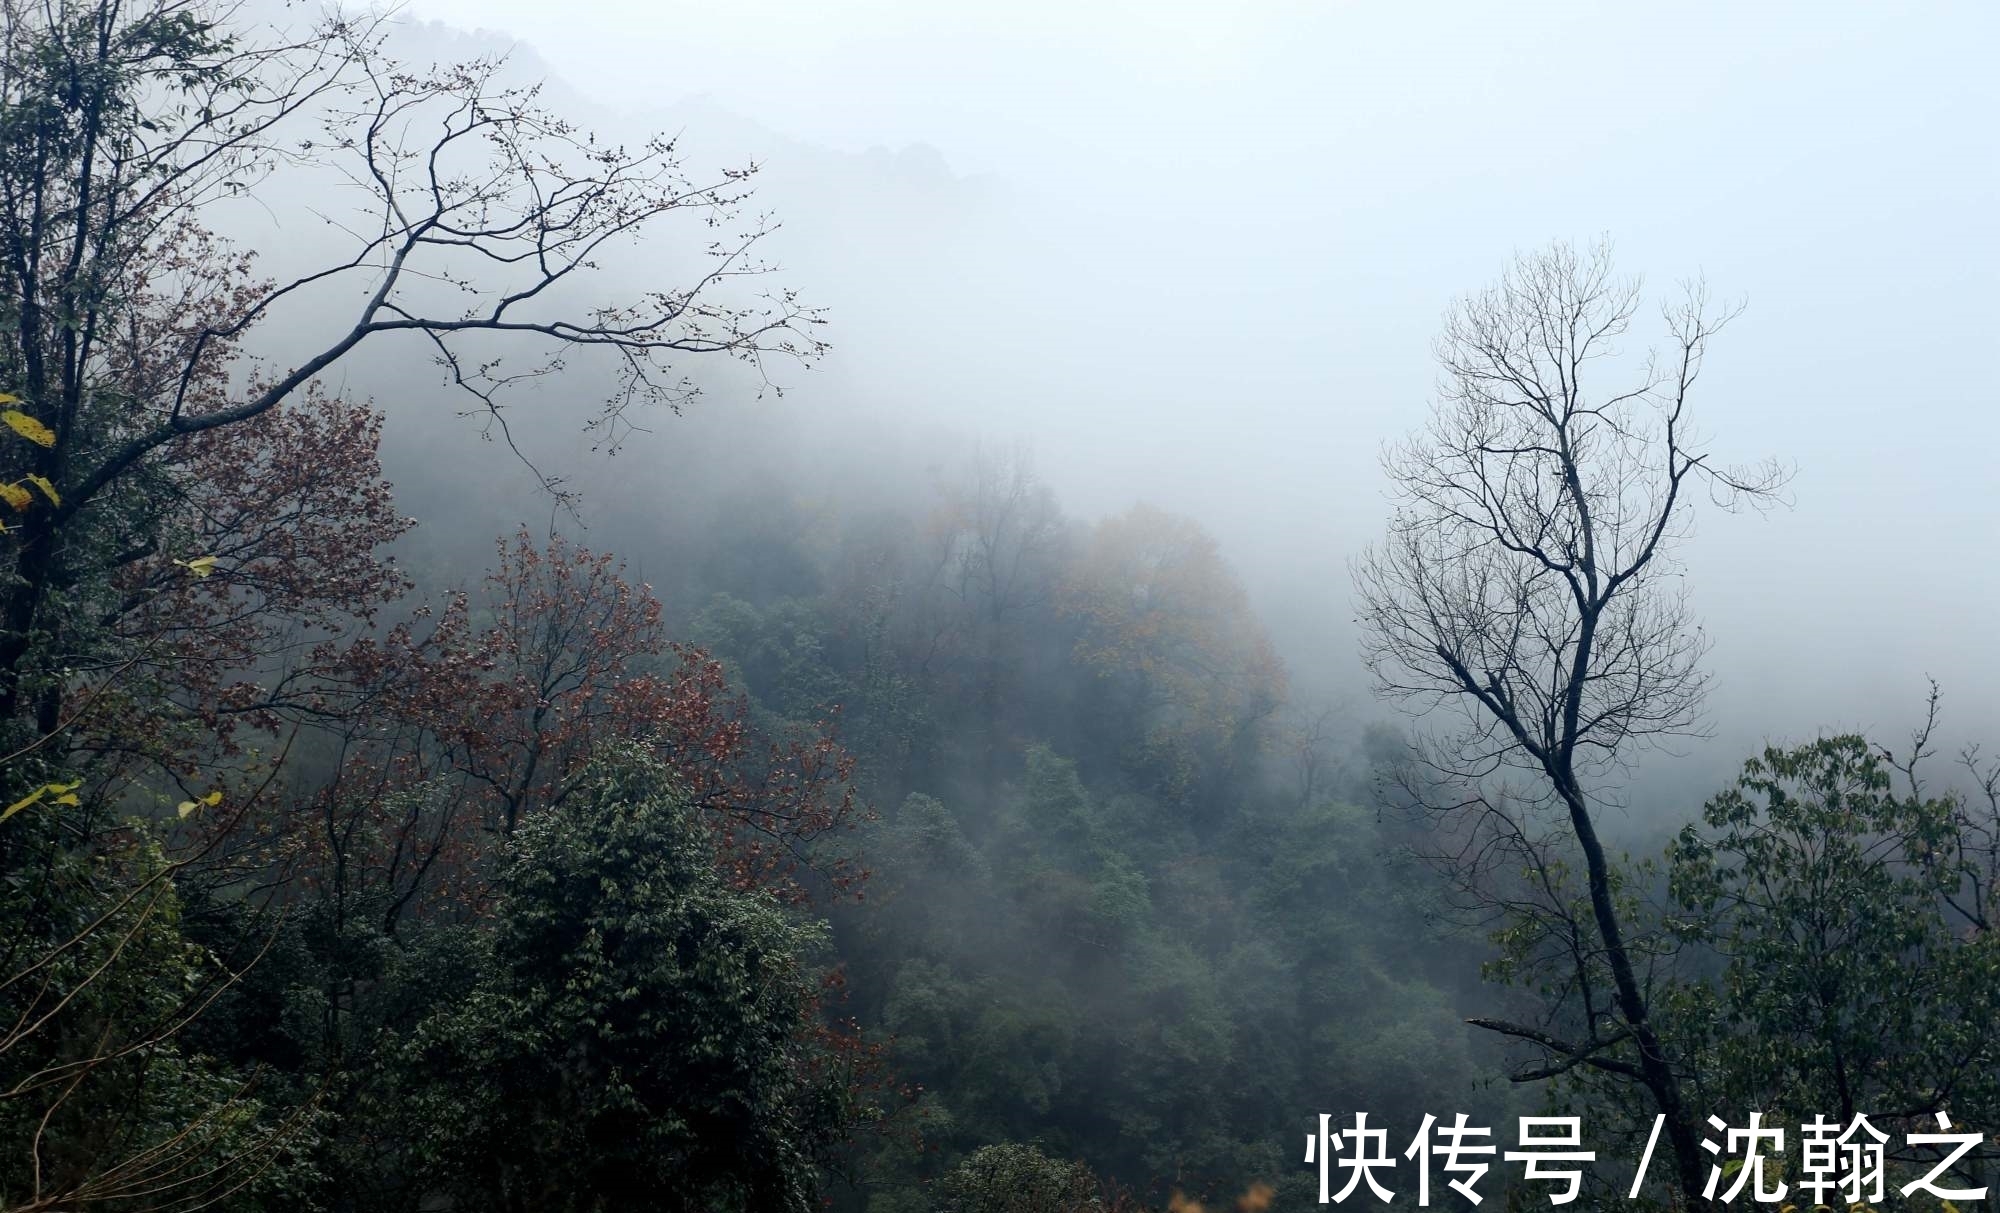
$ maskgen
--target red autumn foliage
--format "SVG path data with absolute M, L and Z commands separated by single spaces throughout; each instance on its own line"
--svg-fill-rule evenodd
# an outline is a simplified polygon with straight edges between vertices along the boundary
M 150 769 L 185 779 L 187 772 L 238 754 L 244 731 L 267 738 L 284 724 L 279 705 L 310 671 L 313 648 L 370 625 L 384 607 L 405 592 L 409 583 L 384 548 L 413 524 L 397 513 L 378 458 L 382 416 L 371 408 L 314 389 L 242 424 L 195 434 L 161 453 L 131 514 L 132 530 L 106 574 L 99 659 L 80 661 L 63 715 L 74 722 L 72 745 L 110 761 L 99 768 L 112 781 Z
M 332 740 L 334 777 L 314 795 L 302 835 L 316 878 L 380 893 L 388 927 L 407 911 L 476 913 L 487 896 L 490 848 L 527 814 L 562 802 L 585 764 L 612 741 L 652 746 L 680 776 L 690 797 L 717 828 L 718 862 L 738 886 L 768 888 L 794 901 L 856 892 L 864 873 L 818 844 L 857 822 L 861 812 L 850 784 L 853 760 L 839 744 L 831 718 L 801 737 L 761 738 L 749 728 L 747 703 L 729 689 L 721 666 L 701 651 L 664 639 L 660 605 L 646 586 L 628 582 L 616 560 L 556 538 L 540 546 L 524 531 L 499 546 L 500 562 L 476 599 L 463 593 L 377 635 L 319 651 L 319 684 L 287 705 L 300 718 L 316 721 Z
M 192 436 L 173 456 L 177 486 L 172 518 L 114 576 L 124 610 L 113 623 L 126 650 L 144 652 L 180 705 L 212 733 L 228 734 L 243 716 L 268 728 L 277 721 L 266 714 L 271 691 L 260 683 L 285 656 L 374 619 L 380 608 L 406 591 L 409 582 L 382 549 L 414 523 L 397 514 L 378 460 L 381 416 L 370 409 L 315 390 L 244 423 Z

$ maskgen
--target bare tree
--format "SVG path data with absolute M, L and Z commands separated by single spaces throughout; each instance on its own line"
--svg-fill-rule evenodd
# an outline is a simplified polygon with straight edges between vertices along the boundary
M 1675 1064 L 1653 1028 L 1645 982 L 1597 824 L 1609 781 L 1639 749 L 1701 730 L 1704 638 L 1689 612 L 1675 559 L 1700 494 L 1727 508 L 1773 502 L 1786 478 L 1772 462 L 1743 470 L 1720 467 L 1690 425 L 1689 404 L 1711 339 L 1732 313 L 1711 309 L 1698 283 L 1665 310 L 1668 345 L 1620 369 L 1617 346 L 1641 306 L 1639 284 L 1615 278 L 1607 244 L 1579 253 L 1563 245 L 1519 257 L 1498 284 L 1455 305 L 1436 348 L 1443 379 L 1428 427 L 1384 457 L 1399 499 L 1385 539 L 1356 564 L 1365 659 L 1381 691 L 1453 723 L 1427 736 L 1424 752 L 1435 774 L 1468 794 L 1441 806 L 1476 824 L 1458 857 L 1468 861 L 1549 853 L 1550 840 L 1533 836 L 1537 808 L 1551 809 L 1562 851 L 1582 856 L 1588 912 L 1578 921 L 1558 888 L 1530 901 L 1573 964 L 1559 990 L 1589 1013 L 1569 1019 L 1582 1038 L 1491 1019 L 1475 1023 L 1536 1044 L 1550 1060 L 1516 1077 L 1536 1080 L 1583 1065 L 1639 1083 L 1665 1118 L 1682 1198 L 1699 1204 L 1703 1158 Z
M 941 589 L 968 613 L 997 627 L 1014 614 L 1047 604 L 1063 538 L 1063 520 L 1051 490 L 1034 469 L 1032 454 L 1025 445 L 998 448 L 976 444 L 958 480 L 942 485 L 942 499 L 932 527 Z
M 448 376 L 505 436 L 502 395 L 510 385 L 563 371 L 571 360 L 602 359 L 616 382 L 597 420 L 615 443 L 633 405 L 650 401 L 678 408 L 695 390 L 673 361 L 685 355 L 816 357 L 818 316 L 787 291 L 729 293 L 730 282 L 767 271 L 753 252 L 769 225 L 742 210 L 752 166 L 694 178 L 667 138 L 628 148 L 604 143 L 540 106 L 535 88 L 506 85 L 499 59 L 420 69 L 391 59 L 379 20 L 331 16 L 303 31 L 237 28 L 234 8 L 201 0 L 0 0 L 0 390 L 12 407 L 4 479 L 19 520 L 7 528 L 0 606 L 0 720 L 27 716 L 52 729 L 61 695 L 63 596 L 141 539 L 117 515 L 139 509 L 131 485 L 199 435 L 267 414 L 366 343 L 397 332 L 427 344 Z M 321 216 L 348 244 L 314 268 L 268 280 L 213 230 L 215 211 L 276 174 L 298 171 L 325 187 Z M 596 271 L 675 215 L 690 220 L 692 262 L 680 283 L 618 295 L 606 291 Z M 324 331 L 295 362 L 243 364 L 253 330 L 290 323 Z
M 1000 703 L 1017 618 L 1049 604 L 1068 532 L 1052 491 L 1034 470 L 1030 449 L 1019 444 L 1009 447 L 975 446 L 960 479 L 944 487 L 944 500 L 933 524 L 938 585 L 954 604 L 959 625 L 981 638 L 977 694 L 984 730 L 983 763 L 991 786 L 1001 747 Z
M 1341 706 L 1320 701 L 1293 704 L 1284 710 L 1280 736 L 1285 761 L 1295 782 L 1298 807 L 1311 808 L 1341 778 L 1343 765 L 1335 746 L 1347 713 Z

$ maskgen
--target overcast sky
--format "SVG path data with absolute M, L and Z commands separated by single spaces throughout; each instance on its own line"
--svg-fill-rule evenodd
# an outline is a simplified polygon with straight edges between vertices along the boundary
M 1700 410 L 1723 452 L 1795 461 L 1795 510 L 1769 519 L 1706 519 L 1689 555 L 1697 605 L 1714 626 L 1720 719 L 1729 733 L 1799 736 L 1824 723 L 1900 731 L 1916 711 L 1924 673 L 1940 676 L 1963 721 L 2000 700 L 2000 497 L 1994 352 L 1999 331 L 2000 5 L 1967 4 L 1151 3 L 1093 0 L 976 5 L 890 2 L 413 0 L 410 15 L 519 38 L 573 89 L 634 119 L 705 112 L 741 116 L 778 140 L 746 151 L 773 155 L 795 279 L 835 313 L 826 383 L 879 409 L 914 411 L 991 436 L 1029 436 L 1066 502 L 1090 514 L 1142 497 L 1198 515 L 1222 536 L 1299 664 L 1352 675 L 1346 559 L 1379 531 L 1385 509 L 1377 449 L 1421 420 L 1434 376 L 1429 345 L 1450 298 L 1490 281 L 1515 249 L 1610 233 L 1622 265 L 1661 289 L 1692 273 L 1750 307 L 1717 343 Z M 898 200 L 898 221 L 872 227 L 813 195 L 805 148 L 857 153 L 885 147 L 992 200 L 956 233 L 908 227 L 923 200 Z M 1321 634 L 1325 651 L 1300 655 L 1299 638 Z

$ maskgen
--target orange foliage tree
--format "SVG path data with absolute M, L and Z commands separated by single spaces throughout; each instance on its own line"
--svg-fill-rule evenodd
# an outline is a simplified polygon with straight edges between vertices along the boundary
M 1256 726 L 1284 703 L 1285 672 L 1212 536 L 1191 520 L 1142 504 L 1095 526 L 1070 566 L 1062 590 L 1062 609 L 1080 625 L 1076 657 L 1125 691 L 1140 718 L 1145 749 L 1175 771 L 1166 790 L 1177 797 L 1198 796 L 1204 785 L 1236 768 L 1256 742 Z

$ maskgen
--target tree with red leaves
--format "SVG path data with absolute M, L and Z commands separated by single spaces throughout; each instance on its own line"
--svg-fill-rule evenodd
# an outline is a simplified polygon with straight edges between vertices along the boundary
M 336 396 L 313 389 L 239 427 L 192 435 L 168 454 L 151 515 L 105 572 L 106 599 L 93 649 L 73 666 L 81 681 L 72 703 L 91 696 L 93 708 L 78 721 L 76 745 L 90 755 L 143 757 L 171 771 L 232 750 L 243 728 L 268 734 L 281 723 L 271 706 L 287 679 L 299 676 L 313 647 L 367 628 L 410 584 L 386 548 L 414 522 L 397 514 L 379 463 L 380 414 Z
M 188 464 L 196 439 L 250 425 L 298 400 L 353 351 L 397 334 L 424 344 L 450 383 L 499 425 L 506 389 L 569 364 L 602 359 L 616 385 L 593 422 L 617 441 L 629 409 L 651 402 L 678 409 L 695 390 L 674 362 L 685 355 L 815 358 L 823 347 L 812 333 L 820 318 L 788 292 L 731 293 L 767 270 L 754 254 L 766 224 L 741 214 L 749 168 L 697 180 L 663 137 L 632 150 L 605 144 L 540 105 L 535 89 L 506 86 L 497 59 L 420 69 L 396 63 L 384 48 L 382 19 L 329 15 L 304 31 L 244 28 L 203 0 L 0 3 L 0 391 L 0 494 L 11 509 L 0 546 L 0 729 L 32 745 L 57 733 L 76 684 L 77 658 L 98 652 L 104 584 L 134 543 L 189 563 L 216 553 L 160 548 L 159 501 L 193 489 L 188 473 L 222 473 L 218 489 L 237 485 L 239 469 Z M 213 229 L 213 209 L 264 178 L 300 167 L 341 174 L 354 209 L 331 219 L 352 243 L 304 272 L 267 278 Z M 595 280 L 603 258 L 685 216 L 708 263 L 675 285 L 617 298 Z M 246 341 L 272 325 L 298 324 L 308 352 L 293 360 L 253 360 Z M 325 304 L 349 308 L 327 325 Z M 504 340 L 504 361 L 483 341 Z
M 459 593 L 380 634 L 319 648 L 311 686 L 301 680 L 263 708 L 312 726 L 331 743 L 331 776 L 285 827 L 318 857 L 307 868 L 347 889 L 367 887 L 377 898 L 388 931 L 413 909 L 462 915 L 482 908 L 490 886 L 489 851 L 532 814 L 562 805 L 588 762 L 611 744 L 640 744 L 674 772 L 690 802 L 714 826 L 720 868 L 735 887 L 768 889 L 793 902 L 858 893 L 865 872 L 827 844 L 865 816 L 851 785 L 853 760 L 838 742 L 833 718 L 798 736 L 760 737 L 749 726 L 747 704 L 728 687 L 720 662 L 664 638 L 660 605 L 647 586 L 630 583 L 615 559 L 555 537 L 540 545 L 525 531 L 499 545 L 499 563 L 476 597 Z
M 0 1048 L 0 1206 L 57 1210 L 117 1197 L 164 1209 L 223 1207 L 254 1181 L 275 1183 L 270 1207 L 296 1207 L 318 1164 L 291 1165 L 344 1089 L 349 1059 L 301 1040 L 269 1106 L 246 1097 L 283 1013 L 225 1010 L 262 1032 L 182 1044 L 210 1012 L 144 1017 L 152 994 L 178 1009 L 188 988 L 233 991 L 270 947 L 303 964 L 299 935 L 357 908 L 370 930 L 434 909 L 482 910 L 496 873 L 491 843 L 564 803 L 582 766 L 612 741 L 646 740 L 720 831 L 718 882 L 803 896 L 848 878 L 838 864 L 817 869 L 817 841 L 856 813 L 833 736 L 754 740 L 711 663 L 663 644 L 652 597 L 588 553 L 513 547 L 486 601 L 458 600 L 392 628 L 377 621 L 406 585 L 384 547 L 404 530 L 376 461 L 379 419 L 321 385 L 357 349 L 413 339 L 498 430 L 509 385 L 596 361 L 614 385 L 590 424 L 618 440 L 629 410 L 652 402 L 676 410 L 694 394 L 682 356 L 815 358 L 818 316 L 785 290 L 757 291 L 765 220 L 741 213 L 751 168 L 694 177 L 669 139 L 606 146 L 504 80 L 501 61 L 412 68 L 386 54 L 383 18 L 329 14 L 303 30 L 246 27 L 245 12 L 199 0 L 0 0 L 0 807 L 0 878 L 11 939 L 0 961 L 0 1020 L 33 1027 L 35 1048 Z M 323 260 L 270 278 L 214 230 L 214 207 L 298 167 L 343 178 L 328 230 L 352 239 Z M 679 224 L 692 238 L 693 272 L 648 290 L 606 290 L 598 268 L 634 240 Z M 153 827 L 116 825 L 176 799 L 159 818 L 190 835 L 151 858 Z M 379 977 L 341 960 L 302 980 L 354 992 Z M 299 344 L 282 357 L 252 344 L 275 326 Z M 807 1013 L 772 1030 L 811 1035 Z

